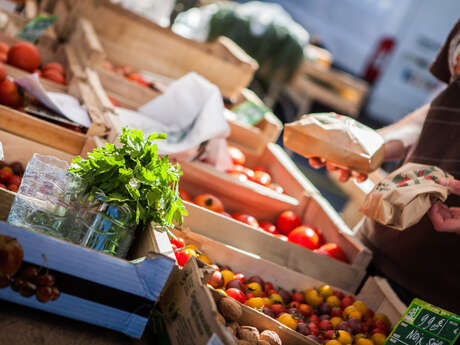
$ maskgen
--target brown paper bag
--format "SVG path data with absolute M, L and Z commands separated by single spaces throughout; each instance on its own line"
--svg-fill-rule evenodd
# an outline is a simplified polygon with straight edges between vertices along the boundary
M 446 201 L 449 189 L 435 182 L 441 177 L 453 177 L 437 167 L 412 163 L 408 163 L 395 171 L 389 175 L 375 186 L 372 192 L 368 194 L 361 208 L 361 210 L 364 214 L 382 224 L 398 230 L 403 230 L 419 222 L 423 216 L 427 213 L 434 201 L 439 200 Z
M 333 163 L 345 167 L 364 173 L 368 173 L 374 171 L 382 164 L 384 156 L 384 140 L 380 135 L 369 127 L 365 126 L 351 118 L 333 113 L 319 113 L 315 114 L 304 115 L 301 119 L 292 123 L 285 125 L 284 134 L 284 146 L 306 157 L 319 157 L 324 158 Z

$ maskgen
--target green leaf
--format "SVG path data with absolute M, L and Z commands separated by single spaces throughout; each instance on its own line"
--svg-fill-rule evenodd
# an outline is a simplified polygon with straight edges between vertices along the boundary
M 183 216 L 187 214 L 178 193 L 178 183 L 182 173 L 179 165 L 171 165 L 168 155 L 160 158 L 155 141 L 166 139 L 166 134 L 158 133 L 153 133 L 145 139 L 143 131 L 123 128 L 119 147 L 108 143 L 104 146 L 94 149 L 88 156 L 87 161 L 81 157 L 75 157 L 69 170 L 80 176 L 87 185 L 87 192 L 93 192 L 95 187 L 105 193 L 107 202 L 125 204 L 130 207 L 135 214 L 136 223 L 148 224 L 153 221 L 163 226 L 173 227 L 173 222 L 181 223 Z

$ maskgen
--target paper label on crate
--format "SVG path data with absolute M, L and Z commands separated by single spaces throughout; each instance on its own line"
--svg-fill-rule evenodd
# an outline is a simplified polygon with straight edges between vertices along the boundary
M 442 309 L 416 298 L 411 303 L 409 307 L 404 314 L 402 318 L 394 328 L 384 345 L 452 345 L 456 342 L 460 335 L 460 316 Z
M 66 94 L 53 92 L 47 92 L 42 85 L 37 74 L 31 74 L 17 79 L 16 82 L 28 92 L 40 101 L 42 104 L 66 118 L 83 126 L 89 129 L 91 122 L 88 113 L 80 104 L 78 100 L 72 96 Z
M 207 345 L 224 345 L 224 344 L 216 334 L 214 333 L 211 337 L 207 343 Z
M 47 30 L 58 18 L 57 16 L 49 16 L 39 15 L 33 19 L 19 32 L 17 36 L 23 39 L 33 43 L 37 41 Z

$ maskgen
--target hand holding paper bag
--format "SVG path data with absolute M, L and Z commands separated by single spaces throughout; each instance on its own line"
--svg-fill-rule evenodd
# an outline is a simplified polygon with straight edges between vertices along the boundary
M 445 201 L 449 193 L 448 188 L 438 183 L 443 178 L 451 178 L 453 177 L 436 167 L 412 163 L 403 166 L 389 175 L 375 186 L 373 191 L 367 196 L 360 210 L 366 215 L 382 224 L 398 230 L 403 230 L 419 222 L 424 215 L 429 211 L 435 201 Z
M 429 216 L 433 224 L 435 230 L 441 232 L 452 232 L 456 233 L 460 235 L 460 207 L 450 207 L 438 201 L 436 201 L 431 208 L 429 212 Z M 449 188 L 450 192 L 459 196 L 460 196 L 460 180 L 449 179 L 445 178 L 441 178 L 438 182 L 445 187 Z

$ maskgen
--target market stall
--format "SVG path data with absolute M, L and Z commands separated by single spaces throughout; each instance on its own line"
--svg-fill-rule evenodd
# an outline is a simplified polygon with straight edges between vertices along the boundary
M 275 144 L 284 126 L 271 110 L 249 87 L 259 64 L 225 36 L 211 43 L 199 43 L 181 36 L 107 0 L 29 2 L 24 15 L 5 13 L 10 19 L 0 34 L 0 93 L 0 326 L 3 340 L 10 344 L 185 344 L 265 345 L 298 344 L 318 345 L 453 344 L 460 334 L 460 317 L 417 299 L 409 306 L 400 300 L 393 281 L 368 273 L 373 254 L 352 232 L 360 206 L 367 216 L 398 231 L 405 231 L 424 216 L 435 200 L 446 201 L 449 189 L 436 182 L 451 175 L 435 167 L 414 165 L 387 176 L 380 174 L 385 148 L 381 135 L 353 119 L 359 112 L 369 90 L 366 83 L 330 68 L 331 57 L 326 50 L 308 47 L 317 60 L 305 59 L 292 72 L 288 88 L 307 106 L 314 99 L 328 104 L 352 117 L 332 113 L 310 114 L 284 127 L 284 143 Z M 286 147 L 327 168 L 338 182 L 353 198 L 341 216 L 284 151 Z M 18 37 L 18 32 L 33 21 L 35 11 L 52 13 L 59 17 L 34 44 Z M 4 96 L 4 84 L 9 85 L 13 100 Z M 14 59 L 18 46 L 28 50 Z

